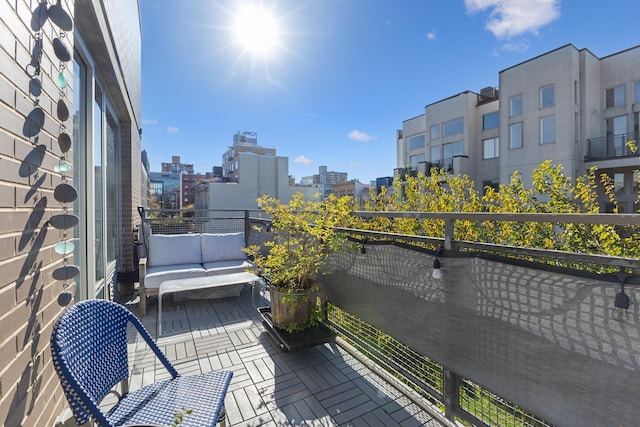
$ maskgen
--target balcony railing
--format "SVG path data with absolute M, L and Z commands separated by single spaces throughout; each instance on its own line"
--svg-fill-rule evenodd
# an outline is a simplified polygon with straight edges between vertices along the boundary
M 448 418 L 465 420 L 479 426 L 632 425 L 640 418 L 640 410 L 634 403 L 640 396 L 640 361 L 637 350 L 640 346 L 640 312 L 634 302 L 640 301 L 640 259 L 556 251 L 456 240 L 453 231 L 466 220 L 482 224 L 529 223 L 615 225 L 623 236 L 637 231 L 637 215 L 616 215 L 356 212 L 357 216 L 367 218 L 378 216 L 408 219 L 441 221 L 444 237 L 405 235 L 350 229 L 339 229 L 355 243 L 352 250 L 334 254 L 329 265 L 331 273 L 323 278 L 326 301 L 330 304 L 329 322 L 349 342 L 375 363 L 439 406 Z M 257 231 L 247 224 L 268 222 L 248 211 L 237 215 L 236 231 L 248 230 L 252 243 L 268 239 L 268 226 Z M 628 310 L 616 308 L 614 302 L 625 291 L 632 303 Z M 443 278 L 431 277 L 436 257 L 441 261 Z M 207 223 L 228 222 L 231 216 L 227 213 L 216 218 L 207 215 Z M 199 230 L 218 230 L 218 225 L 206 225 Z
M 639 134 L 636 132 L 621 134 L 611 135 L 604 137 L 588 139 L 588 149 L 585 161 L 607 160 L 624 157 L 638 156 L 638 152 L 636 146 Z

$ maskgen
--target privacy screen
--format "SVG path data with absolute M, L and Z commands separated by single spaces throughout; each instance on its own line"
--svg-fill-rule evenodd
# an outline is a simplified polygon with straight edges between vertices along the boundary
M 454 372 L 533 412 L 550 422 L 560 426 L 591 425 L 636 425 L 640 419 L 640 379 L 639 375 L 640 345 L 636 286 L 627 285 L 626 290 L 632 301 L 626 317 L 620 317 L 614 307 L 614 297 L 621 287 L 618 283 L 551 271 L 543 266 L 523 265 L 474 257 L 440 258 L 443 276 L 439 281 L 431 277 L 434 259 L 431 255 L 391 245 L 376 245 L 366 247 L 366 253 L 336 254 L 331 259 L 332 272 L 323 279 L 329 301 L 351 313 Z

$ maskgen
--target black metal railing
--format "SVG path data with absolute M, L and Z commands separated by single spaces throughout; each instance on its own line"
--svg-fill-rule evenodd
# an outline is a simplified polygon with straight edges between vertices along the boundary
M 588 149 L 585 161 L 603 160 L 634 156 L 638 155 L 637 145 L 639 134 L 638 132 L 631 132 L 622 134 L 610 135 L 603 137 L 588 139 Z

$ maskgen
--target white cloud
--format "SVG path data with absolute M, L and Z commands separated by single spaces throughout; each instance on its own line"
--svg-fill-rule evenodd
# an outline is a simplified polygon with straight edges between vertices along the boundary
M 304 155 L 300 155 L 294 159 L 294 163 L 297 163 L 305 165 L 310 165 L 314 163 L 314 161 L 305 157 Z
M 179 132 L 179 128 L 175 127 L 167 127 L 166 129 L 168 133 L 173 134 L 175 134 Z
M 496 38 L 508 38 L 518 36 L 527 33 L 537 34 L 540 28 L 554 21 L 560 17 L 560 0 L 465 0 L 466 11 L 471 14 L 491 9 L 490 17 L 486 24 L 486 28 L 493 33 Z
M 153 125 L 157 124 L 157 120 L 145 119 L 144 117 L 142 120 L 143 125 L 144 124 L 149 125 Z
M 357 130 L 353 130 L 347 134 L 350 139 L 362 142 L 369 142 L 376 139 L 376 137 L 374 136 L 368 135 L 367 133 Z
M 529 48 L 529 44 L 526 40 L 522 40 L 514 43 L 506 43 L 502 45 L 501 50 L 503 51 L 520 53 L 525 51 Z
M 360 166 L 360 164 L 356 162 L 350 162 L 349 165 L 349 167 L 355 168 L 359 168 Z
M 433 31 L 426 34 L 426 38 L 429 40 L 436 40 L 437 36 L 436 32 L 434 31 Z

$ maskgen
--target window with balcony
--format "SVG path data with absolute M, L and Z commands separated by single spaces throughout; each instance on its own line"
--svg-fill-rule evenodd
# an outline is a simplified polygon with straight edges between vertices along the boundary
M 422 154 L 410 156 L 410 164 L 414 167 L 412 168 L 416 169 L 419 162 L 421 162 L 425 161 L 425 155 L 423 152 Z
M 606 120 L 607 134 L 607 138 L 606 142 L 607 146 L 607 157 L 618 157 L 630 154 L 630 149 L 627 143 L 627 118 L 626 114 L 621 116 L 614 117 Z
M 607 89 L 605 93 L 606 104 L 606 108 L 611 108 L 625 105 L 625 85 L 620 85 L 615 87 Z
M 554 85 L 548 85 L 540 89 L 540 108 L 542 109 L 554 106 L 555 105 L 554 94 Z
M 424 148 L 425 146 L 425 135 L 420 135 L 410 138 L 409 145 L 410 150 L 414 150 Z
M 444 144 L 443 147 L 443 159 L 447 162 L 451 162 L 454 156 L 464 155 L 463 145 L 463 141 L 456 141 L 456 142 Z
M 548 116 L 540 118 L 540 144 L 546 144 L 555 142 L 555 116 Z
M 509 116 L 511 117 L 518 116 L 522 115 L 522 95 L 518 95 L 511 97 L 509 101 Z
M 439 124 L 435 124 L 435 125 L 430 126 L 430 138 L 431 140 L 435 140 L 439 138 L 440 136 L 440 129 Z
M 522 122 L 517 122 L 519 123 L 514 123 L 510 125 L 509 130 L 509 149 L 517 149 L 522 148 L 523 144 L 523 135 Z
M 430 151 L 431 161 L 433 163 L 437 163 L 441 162 L 442 158 L 441 153 L 441 146 L 439 145 L 434 147 L 433 148 L 432 146 Z
M 443 123 L 443 137 L 446 137 L 452 135 L 458 134 L 463 132 L 463 118 L 460 118 L 453 120 Z
M 499 127 L 499 112 L 495 112 L 483 115 L 483 130 L 493 129 Z
M 499 157 L 499 138 L 495 137 L 497 138 L 492 138 L 483 140 L 483 159 L 491 159 Z

